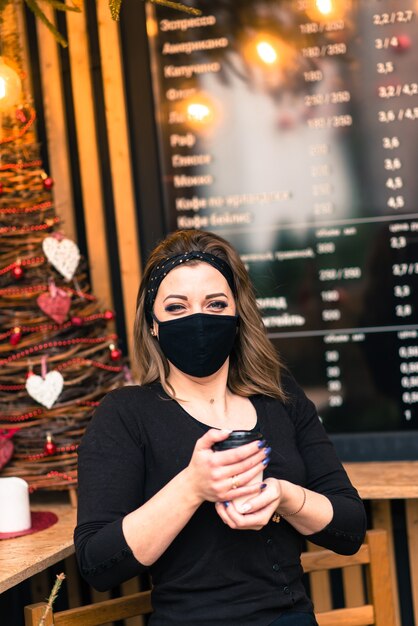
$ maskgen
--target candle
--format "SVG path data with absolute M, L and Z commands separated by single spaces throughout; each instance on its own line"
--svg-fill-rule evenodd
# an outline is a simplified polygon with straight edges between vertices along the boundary
M 27 482 L 20 478 L 16 477 L 5 477 L 0 479 L 0 533 L 13 532 L 19 532 L 31 528 L 31 515 L 30 510 L 28 486 Z

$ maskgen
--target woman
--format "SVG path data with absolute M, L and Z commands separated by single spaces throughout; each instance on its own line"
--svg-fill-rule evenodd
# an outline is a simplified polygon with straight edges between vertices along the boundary
M 192 230 L 175 232 L 155 248 L 146 266 L 137 301 L 135 341 L 141 384 L 111 391 L 97 409 L 79 448 L 79 512 L 75 538 L 77 555 L 83 576 L 95 587 L 102 591 L 148 569 L 152 575 L 154 612 L 149 624 L 156 625 L 307 626 L 316 622 L 301 580 L 300 553 L 303 538 L 346 555 L 356 552 L 365 536 L 365 508 L 341 465 L 311 403 L 289 375 L 285 374 L 265 333 L 248 275 L 236 251 L 224 240 L 213 233 Z M 213 452 L 212 446 L 236 430 L 260 430 L 265 438 L 231 450 Z M 253 482 L 261 470 L 265 471 L 263 482 Z

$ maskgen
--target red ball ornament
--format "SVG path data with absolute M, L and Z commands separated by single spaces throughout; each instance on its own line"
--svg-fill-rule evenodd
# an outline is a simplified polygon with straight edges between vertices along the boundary
M 12 332 L 10 336 L 10 343 L 12 346 L 16 346 L 20 341 L 22 337 L 22 333 L 20 328 L 19 327 L 15 327 Z
M 110 357 L 112 361 L 116 361 L 120 360 L 122 356 L 122 352 L 120 349 L 116 348 L 112 348 L 110 351 Z
M 114 319 L 115 317 L 114 311 L 108 310 L 104 312 L 104 319 L 108 321 L 110 321 Z
M 11 270 L 11 274 L 14 279 L 19 280 L 23 278 L 24 272 L 24 271 L 21 265 L 20 264 L 16 264 Z
M 82 317 L 78 316 L 74 316 L 71 318 L 71 322 L 73 326 L 81 326 L 84 324 L 84 320 Z
M 48 433 L 46 437 L 46 442 L 44 446 L 44 453 L 47 455 L 53 455 L 56 453 L 57 447 L 53 441 L 52 440 L 52 435 Z
M 3 194 L 4 188 L 3 183 L 0 182 L 0 195 Z
M 50 177 L 47 177 L 43 179 L 43 185 L 46 190 L 51 190 L 54 184 L 54 180 Z

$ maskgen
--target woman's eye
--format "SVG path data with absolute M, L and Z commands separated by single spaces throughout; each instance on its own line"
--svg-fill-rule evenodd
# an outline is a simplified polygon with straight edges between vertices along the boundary
M 165 309 L 166 312 L 174 313 L 179 312 L 184 310 L 184 306 L 180 304 L 171 304 L 165 307 Z
M 224 309 L 229 305 L 224 301 L 211 301 L 208 306 L 211 308 L 220 310 Z

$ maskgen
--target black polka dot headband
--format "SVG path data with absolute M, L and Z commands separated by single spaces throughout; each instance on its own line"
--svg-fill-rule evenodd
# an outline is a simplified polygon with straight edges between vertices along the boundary
M 235 284 L 232 270 L 229 264 L 219 257 L 208 253 L 196 251 L 192 251 L 187 253 L 166 258 L 156 266 L 152 270 L 148 284 L 145 302 L 145 311 L 148 322 L 152 324 L 152 311 L 158 289 L 162 281 L 169 272 L 180 265 L 191 260 L 201 261 L 211 265 L 223 275 L 227 281 L 233 293 L 235 294 Z

